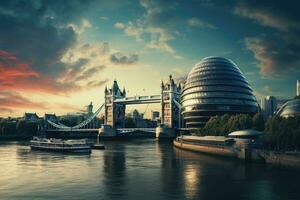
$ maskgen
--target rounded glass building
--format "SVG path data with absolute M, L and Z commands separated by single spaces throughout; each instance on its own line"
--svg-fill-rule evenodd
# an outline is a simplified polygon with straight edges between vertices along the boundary
M 295 100 L 291 100 L 287 102 L 280 108 L 276 114 L 276 115 L 287 118 L 287 117 L 291 117 L 296 115 L 300 115 L 300 99 L 293 99 Z
M 182 114 L 187 128 L 195 128 L 204 126 L 211 116 L 229 114 L 245 113 L 250 114 L 254 114 L 259 111 L 259 107 L 257 101 L 249 84 L 235 63 L 230 60 L 220 57 L 208 57 L 203 59 L 198 63 L 195 66 L 189 73 L 181 95 Z

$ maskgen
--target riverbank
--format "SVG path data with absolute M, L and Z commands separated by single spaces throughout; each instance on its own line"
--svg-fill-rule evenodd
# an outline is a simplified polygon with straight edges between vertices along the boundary
M 238 149 L 226 147 L 218 147 L 210 146 L 195 144 L 191 144 L 176 140 L 173 141 L 173 146 L 181 149 L 213 155 L 240 159 L 250 161 L 259 161 L 272 166 L 277 167 L 288 169 L 296 170 L 300 170 L 300 152 L 278 152 L 266 150 L 256 149 Z M 245 159 L 247 155 L 251 159 Z M 245 155 L 245 157 L 241 157 L 241 155 Z
M 173 144 L 175 147 L 187 150 L 189 150 L 204 153 L 209 154 L 222 156 L 226 157 L 230 157 L 235 158 L 236 156 L 232 150 L 230 149 L 232 148 L 220 147 L 206 146 L 202 145 L 190 144 L 180 141 L 176 140 L 173 140 Z
M 266 163 L 271 165 L 283 168 L 296 169 L 300 170 L 300 152 L 280 152 L 265 150 L 257 150 L 262 157 L 264 157 Z
M 0 141 L 18 141 L 29 140 L 33 137 L 32 136 L 24 135 L 1 135 L 0 137 Z
M 135 131 L 135 132 L 123 134 L 120 134 L 116 136 L 102 136 L 100 135 L 99 139 L 102 140 L 125 140 L 139 138 L 145 138 L 143 139 L 149 138 L 154 139 L 155 137 L 155 133 L 141 132 Z M 66 133 L 51 133 L 47 135 L 47 138 L 69 139 L 82 139 L 86 138 L 91 139 L 97 139 L 98 133 L 94 132 L 80 133 L 72 133 L 68 132 Z M 23 135 L 19 134 L 16 134 L 12 135 L 0 135 L 0 141 L 16 141 L 29 140 L 34 136 Z

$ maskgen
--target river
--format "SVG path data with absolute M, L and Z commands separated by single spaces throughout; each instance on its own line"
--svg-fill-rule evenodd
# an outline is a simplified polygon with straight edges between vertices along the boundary
M 300 200 L 300 173 L 286 170 L 282 170 L 261 164 L 246 164 L 240 161 L 205 155 L 174 148 L 170 142 L 157 143 L 154 139 L 136 139 L 128 141 L 105 141 L 106 150 L 93 150 L 92 155 L 70 155 L 31 151 L 26 142 L 0 142 L 0 199 L 6 200 L 63 199 L 103 199 L 107 200 L 114 199 L 129 200 L 192 199 L 239 199 L 267 200 L 271 199 L 286 200 L 293 199 Z

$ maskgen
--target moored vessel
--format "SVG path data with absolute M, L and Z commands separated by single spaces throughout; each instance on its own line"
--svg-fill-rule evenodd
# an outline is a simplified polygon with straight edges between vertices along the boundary
M 176 138 L 173 142 L 174 146 L 183 149 L 201 152 L 204 153 L 212 154 L 231 157 L 236 157 L 235 152 L 233 149 L 234 140 L 230 138 L 226 138 L 221 136 L 201 136 L 203 137 L 197 136 L 191 136 L 183 135 L 185 136 L 180 136 Z
M 77 140 L 66 140 L 50 138 L 50 139 L 45 138 L 33 137 L 33 138 L 30 142 L 30 146 L 32 150 L 37 150 L 53 152 L 73 153 L 86 153 L 90 154 L 91 152 L 91 147 L 87 142 L 85 139 Z

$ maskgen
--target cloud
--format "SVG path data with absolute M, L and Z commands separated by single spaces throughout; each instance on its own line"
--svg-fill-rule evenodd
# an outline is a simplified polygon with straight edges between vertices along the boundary
M 192 17 L 194 18 L 191 18 L 187 20 L 187 24 L 192 27 L 200 28 L 204 28 L 215 29 L 217 28 L 213 25 L 198 18 Z
M 275 1 L 272 5 L 265 4 L 264 1 L 258 2 L 260 3 L 255 3 L 252 1 L 244 1 L 243 3 L 239 3 L 234 9 L 234 13 L 237 15 L 251 19 L 255 20 L 256 21 L 260 24 L 266 26 L 278 29 L 285 31 L 287 31 L 294 28 L 298 29 L 300 24 L 299 20 L 299 16 L 295 18 L 289 11 L 293 11 L 292 7 L 285 9 L 284 10 L 285 6 L 281 4 L 277 5 Z
M 125 34 L 128 36 L 134 37 L 137 42 L 145 42 L 146 44 L 146 48 L 153 49 L 161 50 L 168 53 L 172 54 L 176 51 L 170 46 L 169 41 L 173 39 L 173 37 L 166 29 L 158 27 L 148 26 L 146 26 L 143 21 L 143 23 L 134 23 L 130 21 L 126 24 L 119 22 L 115 23 L 115 28 L 119 29 L 123 29 Z
M 33 101 L 30 99 L 17 92 L 9 91 L 0 91 L 0 116 L 4 116 L 9 114 L 9 115 L 18 113 L 20 114 L 23 112 L 32 110 L 36 111 L 55 110 L 71 111 L 72 112 L 79 111 L 79 110 L 78 106 L 73 105 L 68 102 L 69 103 L 65 103 L 42 101 Z
M 78 38 L 81 33 L 92 26 L 88 20 L 80 17 L 82 12 L 87 8 L 88 4 L 87 2 L 80 0 L 69 1 L 62 3 L 58 1 L 42 1 L 38 3 L 32 0 L 25 1 L 17 0 L 11 1 L 2 1 L 0 5 L 0 68 L 1 75 L 0 80 L 0 89 L 4 90 L 21 91 L 30 91 L 48 93 L 59 95 L 77 92 L 88 86 L 84 80 L 91 80 L 97 76 L 100 71 L 105 68 L 99 64 L 95 65 L 90 58 L 77 58 L 77 60 L 70 62 L 65 62 L 63 59 L 70 50 L 79 44 Z
M 175 23 L 177 17 L 173 14 L 176 7 L 175 3 L 172 1 L 143 0 L 141 0 L 140 4 L 145 10 L 145 14 L 139 19 L 134 22 L 130 21 L 126 23 L 119 22 L 115 23 L 115 28 L 119 29 L 123 29 L 126 35 L 131 36 L 135 38 L 137 42 L 146 42 L 146 48 L 160 50 L 172 54 L 176 53 L 174 49 L 169 43 L 173 38 L 171 29 Z
M 73 63 L 69 63 L 65 71 L 61 74 L 55 79 L 51 76 L 34 70 L 30 68 L 29 64 L 23 62 L 17 58 L 14 54 L 4 51 L 0 51 L 0 90 L 25 91 L 29 91 L 47 93 L 58 95 L 65 95 L 72 92 L 76 91 L 81 90 L 87 86 L 83 80 L 96 76 L 98 72 L 105 68 L 102 66 L 92 66 L 92 68 L 86 69 L 86 67 L 89 63 L 89 59 L 80 59 Z
M 118 22 L 114 24 L 114 27 L 118 29 L 124 29 L 125 28 L 125 24 L 121 23 L 122 22 Z
M 169 54 L 176 54 L 176 50 L 174 48 L 171 44 L 172 40 L 174 40 L 177 35 L 178 37 L 179 30 L 183 30 L 188 27 L 207 28 L 212 29 L 216 27 L 198 18 L 185 19 L 178 14 L 179 2 L 171 0 L 140 0 L 140 5 L 145 11 L 144 15 L 143 15 L 135 21 L 128 21 L 127 23 L 121 22 L 116 22 L 114 25 L 115 28 L 123 30 L 126 35 L 129 36 L 134 37 L 137 42 L 144 42 L 147 49 L 153 49 L 168 53 Z M 205 0 L 197 3 L 202 6 L 207 4 L 209 1 Z
M 96 81 L 92 81 L 88 82 L 88 84 L 87 85 L 91 87 L 97 87 L 102 86 L 108 82 L 109 80 L 110 79 L 106 79 L 104 80 Z
M 125 65 L 129 65 L 137 63 L 139 58 L 137 54 L 127 55 L 127 56 L 122 54 L 122 53 L 117 52 L 117 53 L 112 54 L 110 58 L 111 62 L 116 63 L 114 64 Z
M 14 113 L 14 110 L 12 109 L 7 108 L 3 107 L 0 106 L 0 115 L 5 116 L 10 115 Z
M 256 3 L 244 1 L 243 3 L 238 3 L 234 10 L 234 13 L 240 16 L 253 20 L 262 26 L 265 26 L 274 29 L 269 33 L 256 36 L 246 37 L 245 40 L 245 44 L 248 49 L 254 53 L 254 57 L 260 62 L 259 66 L 261 74 L 265 76 L 280 77 L 287 76 L 293 73 L 299 73 L 300 71 L 299 64 L 300 66 L 300 16 L 294 4 L 279 4 L 275 2 L 270 5 L 263 1 Z
M 79 25 L 73 24 L 75 23 L 71 23 L 67 26 L 70 27 L 78 34 L 81 34 L 85 32 L 86 30 L 87 29 L 92 27 L 92 25 L 90 21 L 86 19 L 82 19 L 80 24 Z
M 287 75 L 291 73 L 299 72 L 300 60 L 300 44 L 283 36 L 274 36 L 268 35 L 270 36 L 250 37 L 245 39 L 246 47 L 253 52 L 256 59 L 260 61 L 259 67 L 262 74 L 266 76 L 282 76 Z
M 69 65 L 73 65 L 62 78 L 61 81 L 74 80 L 80 80 L 84 77 L 86 77 L 85 82 L 91 81 L 96 76 L 92 76 L 103 70 L 107 67 L 117 67 L 130 66 L 128 67 L 136 66 L 139 60 L 139 55 L 136 53 L 130 54 L 122 52 L 116 49 L 111 48 L 108 42 L 98 43 L 91 44 L 87 43 L 83 44 L 79 44 L 73 48 L 68 50 L 62 59 L 63 62 Z M 76 67 L 77 63 L 82 63 L 81 67 L 78 68 Z M 97 77 L 98 82 L 99 77 Z
M 0 94 L 0 103 L 2 110 L 3 108 L 9 110 L 9 109 L 24 108 L 32 109 L 33 108 L 45 109 L 47 108 L 46 104 L 39 102 L 34 102 L 20 95 L 19 93 L 10 91 L 1 91 Z

